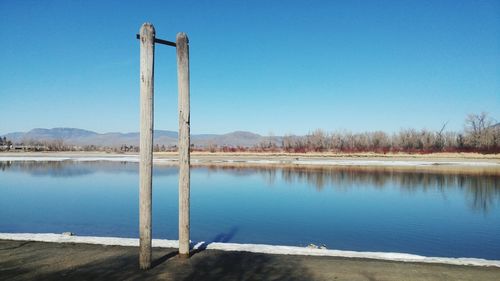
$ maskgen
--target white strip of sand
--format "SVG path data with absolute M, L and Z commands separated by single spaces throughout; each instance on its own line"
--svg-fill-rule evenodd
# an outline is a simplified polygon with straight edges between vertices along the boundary
M 208 159 L 201 161 L 193 158 L 192 163 L 238 163 L 261 164 L 265 165 L 272 164 L 291 164 L 309 166 L 387 166 L 412 167 L 435 166 L 470 167 L 496 167 L 500 168 L 500 163 L 475 160 L 476 161 L 437 160 L 365 160 L 357 159 L 353 160 L 335 159 L 315 159 L 293 160 L 267 159 L 257 160 L 251 159 L 231 160 L 233 159 L 213 160 Z M 0 161 L 66 161 L 85 162 L 102 161 L 125 162 L 139 162 L 138 155 L 129 155 L 125 156 L 117 155 L 110 155 L 108 156 L 18 156 L 0 156 Z M 155 158 L 154 162 L 158 164 L 173 164 L 177 162 L 177 158 Z
M 429 257 L 411 254 L 402 253 L 380 252 L 367 252 L 320 249 L 304 247 L 254 244 L 221 243 L 215 242 L 207 244 L 200 242 L 194 245 L 194 250 L 202 248 L 215 250 L 230 251 L 238 251 L 269 254 L 291 255 L 320 256 L 373 259 L 406 262 L 435 263 L 457 265 L 489 266 L 500 267 L 500 260 L 490 260 L 475 258 L 459 258 L 437 257 Z M 29 241 L 63 243 L 80 243 L 104 245 L 129 246 L 139 246 L 139 239 L 135 238 L 103 237 L 81 236 L 74 236 L 61 234 L 45 233 L 0 233 L 0 239 L 6 240 Z M 153 247 L 166 248 L 178 248 L 178 240 L 153 239 Z

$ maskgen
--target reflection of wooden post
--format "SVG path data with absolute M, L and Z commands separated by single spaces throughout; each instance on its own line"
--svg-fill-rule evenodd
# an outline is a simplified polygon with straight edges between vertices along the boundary
M 140 166 L 139 215 L 140 250 L 139 257 L 140 269 L 148 269 L 151 267 L 152 243 L 152 176 L 153 152 L 153 105 L 154 83 L 154 46 L 155 30 L 152 24 L 144 23 L 140 30 Z
M 179 256 L 185 258 L 189 257 L 189 247 L 190 241 L 189 237 L 190 225 L 189 218 L 190 220 L 190 110 L 189 59 L 189 48 L 187 35 L 184 33 L 178 33 L 176 37 L 177 58 L 178 72 L 178 88 L 179 94 L 178 98 L 179 110 L 179 195 Z

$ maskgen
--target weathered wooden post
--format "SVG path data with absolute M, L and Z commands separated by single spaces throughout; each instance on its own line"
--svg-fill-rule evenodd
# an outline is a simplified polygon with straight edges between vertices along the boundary
M 151 23 L 143 24 L 137 37 L 140 41 L 140 118 L 141 122 L 140 135 L 140 183 L 139 206 L 140 248 L 139 261 L 141 270 L 151 268 L 152 246 L 152 178 L 153 156 L 153 114 L 154 78 L 154 47 L 155 43 L 176 47 L 177 51 L 179 101 L 179 256 L 185 258 L 189 257 L 190 244 L 189 235 L 190 225 L 189 221 L 190 213 L 190 117 L 189 58 L 189 52 L 188 39 L 185 33 L 177 33 L 176 43 L 155 38 L 155 29 Z
M 140 248 L 139 259 L 139 264 L 141 269 L 148 269 L 151 267 L 152 247 L 152 177 L 153 155 L 153 115 L 154 79 L 154 48 L 155 30 L 152 24 L 148 23 L 144 23 L 141 27 L 140 32 L 140 166 L 139 215 Z
M 189 48 L 187 35 L 184 33 L 178 33 L 176 37 L 177 60 L 178 72 L 178 80 L 179 132 L 179 196 L 179 256 L 185 258 L 189 258 L 190 240 L 190 151 L 190 89 L 189 66 Z

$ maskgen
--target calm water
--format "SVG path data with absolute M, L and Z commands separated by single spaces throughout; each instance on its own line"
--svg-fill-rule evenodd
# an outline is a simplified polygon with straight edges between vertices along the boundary
M 193 168 L 192 173 L 191 213 L 192 241 L 241 242 L 304 246 L 310 243 L 325 244 L 328 248 L 345 250 L 405 252 L 430 256 L 462 257 L 476 257 L 500 260 L 500 176 L 480 176 L 399 172 L 388 169 L 372 171 L 343 168 L 313 170 L 309 169 Z M 138 237 L 138 165 L 134 163 L 90 162 L 0 162 L 0 232 L 73 232 L 79 235 Z M 154 172 L 153 203 L 153 237 L 158 238 L 177 239 L 177 168 L 158 166 Z

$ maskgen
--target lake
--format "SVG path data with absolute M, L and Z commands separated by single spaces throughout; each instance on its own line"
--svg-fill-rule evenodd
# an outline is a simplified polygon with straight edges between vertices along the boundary
M 303 246 L 313 243 L 317 245 L 325 244 L 328 249 L 411 253 L 428 256 L 500 259 L 500 175 L 496 174 L 469 174 L 434 172 L 420 172 L 383 168 L 360 169 L 355 167 L 305 168 L 248 168 L 215 167 L 193 167 L 191 173 L 191 237 L 192 241 L 251 243 Z M 93 162 L 59 161 L 47 162 L 11 161 L 0 163 L 0 232 L 60 233 L 70 231 L 77 235 L 127 237 L 138 237 L 138 163 L 98 161 Z M 178 169 L 171 166 L 155 166 L 153 182 L 153 238 L 177 239 L 178 207 Z

